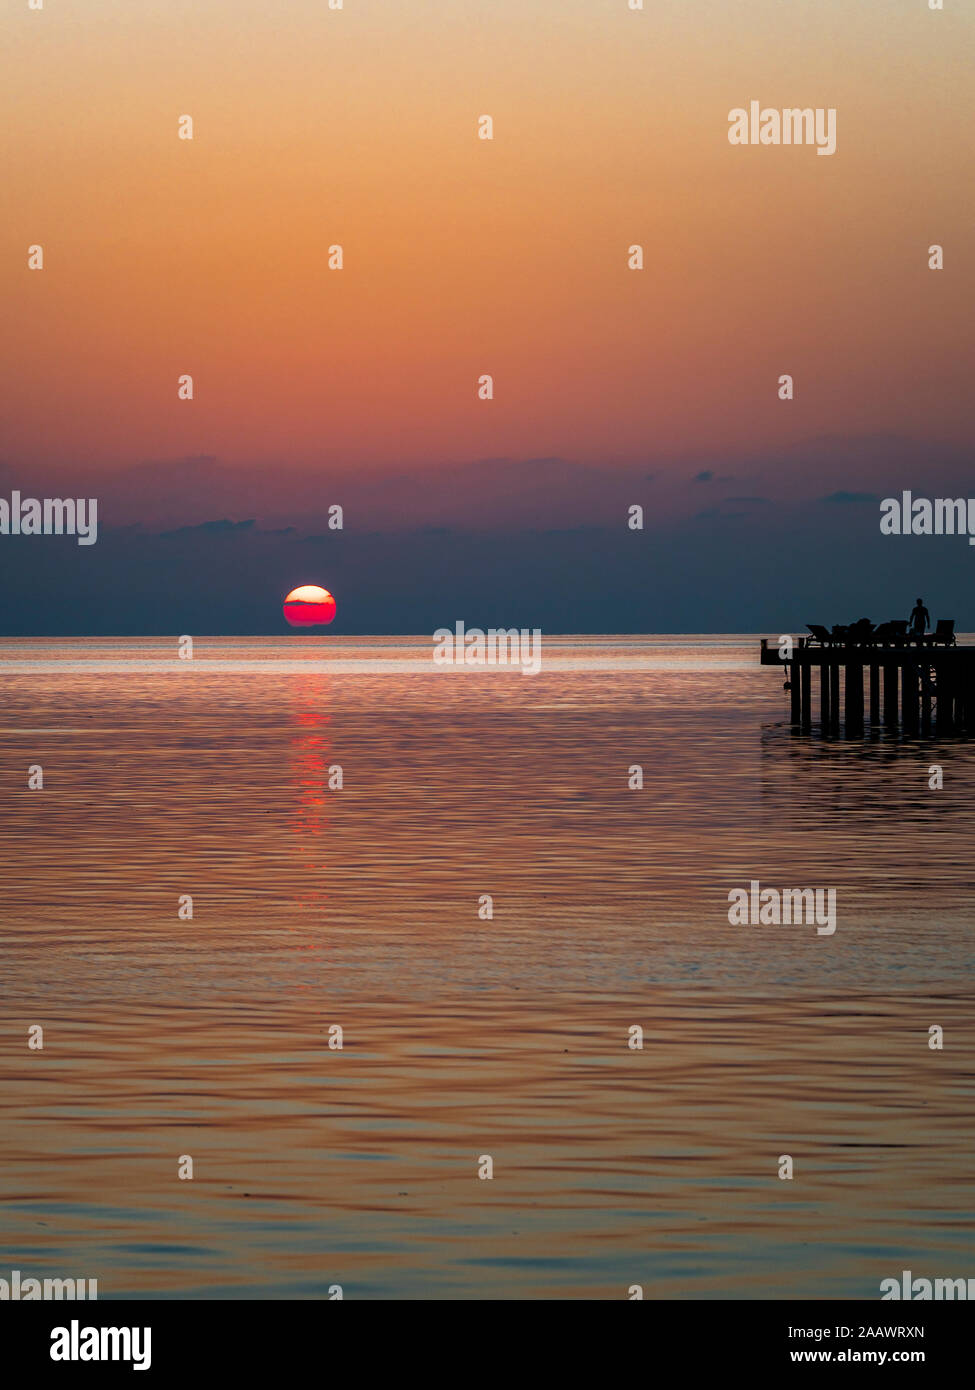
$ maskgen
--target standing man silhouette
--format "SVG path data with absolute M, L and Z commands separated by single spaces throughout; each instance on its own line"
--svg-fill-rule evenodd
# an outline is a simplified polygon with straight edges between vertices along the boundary
M 910 618 L 910 625 L 911 635 L 915 638 L 920 638 L 924 636 L 930 623 L 930 619 L 928 611 L 924 605 L 922 598 L 918 597 Z

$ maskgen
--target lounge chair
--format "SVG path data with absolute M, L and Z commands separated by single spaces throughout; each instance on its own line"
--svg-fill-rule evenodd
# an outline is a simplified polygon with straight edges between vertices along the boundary
M 954 633 L 954 620 L 939 619 L 934 632 L 928 635 L 926 641 L 928 645 L 937 646 L 935 645 L 951 646 L 956 644 L 956 639 Z
M 871 641 L 874 631 L 874 626 L 868 618 L 861 618 L 850 626 L 848 632 L 848 641 L 855 644 L 866 644 Z
M 832 643 L 832 638 L 828 629 L 823 625 L 812 623 L 806 623 L 812 635 L 810 641 L 819 643 L 820 645 L 827 646 Z

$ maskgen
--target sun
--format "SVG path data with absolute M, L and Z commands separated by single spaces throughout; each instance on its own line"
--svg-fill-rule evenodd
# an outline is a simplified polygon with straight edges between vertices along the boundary
M 283 612 L 288 624 L 294 627 L 306 627 L 330 624 L 336 615 L 336 601 L 329 591 L 316 585 L 302 585 L 289 592 L 284 601 Z

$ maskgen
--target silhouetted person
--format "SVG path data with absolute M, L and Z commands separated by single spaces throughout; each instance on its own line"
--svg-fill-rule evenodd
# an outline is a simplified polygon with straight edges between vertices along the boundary
M 910 617 L 910 628 L 912 636 L 918 638 L 924 636 L 930 623 L 929 613 L 923 603 L 923 599 L 919 597 Z

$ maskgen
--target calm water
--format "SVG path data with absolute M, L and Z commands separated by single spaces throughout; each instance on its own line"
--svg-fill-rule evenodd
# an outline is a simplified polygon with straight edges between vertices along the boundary
M 429 639 L 198 639 L 194 662 L 176 662 L 173 641 L 0 641 L 0 862 L 3 866 L 0 1175 L 0 1272 L 98 1277 L 101 1296 L 323 1296 L 338 1283 L 349 1297 L 623 1297 L 634 1282 L 650 1297 L 874 1297 L 889 1274 L 974 1277 L 972 1171 L 975 1136 L 973 742 L 889 737 L 849 741 L 791 733 L 779 674 L 757 666 L 757 638 L 546 639 L 542 675 L 432 669 Z M 728 891 L 754 879 L 766 886 L 836 888 L 838 928 L 729 926 Z M 194 1181 L 176 1180 L 181 1154 L 194 1157 Z M 43 765 L 44 790 L 27 790 L 29 765 Z M 481 1154 L 493 1156 L 494 1180 L 476 1179 Z M 783 1153 L 796 1161 L 793 1182 L 776 1176 Z M 33 1024 L 44 1026 L 43 1052 L 26 1048 Z M 478 919 L 480 895 L 493 895 L 494 920 Z M 928 1048 L 930 1025 L 944 1027 L 944 1051 Z M 643 1051 L 627 1048 L 630 1025 L 644 1028 Z M 643 790 L 627 788 L 630 765 L 644 767 Z M 193 921 L 176 916 L 182 894 L 193 896 Z M 345 1030 L 342 1052 L 327 1047 L 333 1024 Z M 943 766 L 944 788 L 928 788 L 931 764 Z M 343 768 L 343 789 L 328 790 L 332 766 Z

